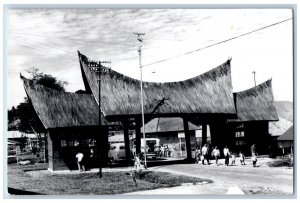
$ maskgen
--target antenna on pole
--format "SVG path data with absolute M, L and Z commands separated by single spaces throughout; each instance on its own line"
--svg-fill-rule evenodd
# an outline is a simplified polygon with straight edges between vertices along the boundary
M 254 82 L 256 88 L 256 78 L 255 77 L 256 71 L 251 72 L 253 73 L 254 77 Z
M 139 42 L 140 43 L 138 47 L 139 60 L 140 76 L 140 82 L 141 106 L 142 119 L 143 135 L 144 153 L 144 166 L 146 170 L 147 168 L 147 155 L 146 146 L 145 129 L 144 112 L 143 95 L 143 88 L 142 71 L 142 64 L 141 60 L 142 50 L 142 45 L 143 39 L 140 37 L 146 34 L 144 33 L 142 33 L 134 32 L 135 35 L 137 35 L 137 39 Z M 136 137 L 136 139 L 141 139 L 138 137 Z
M 98 97 L 99 101 L 98 110 L 98 122 L 100 134 L 102 134 L 102 130 L 101 113 L 101 74 L 108 73 L 110 69 L 110 68 L 103 66 L 102 67 L 102 63 L 111 63 L 111 61 L 99 61 L 98 63 L 93 61 L 89 61 L 88 64 L 90 71 L 98 73 Z M 102 169 L 103 163 L 101 163 L 105 160 L 100 160 L 99 167 L 99 177 L 102 178 Z M 97 144 L 99 145 L 98 141 Z

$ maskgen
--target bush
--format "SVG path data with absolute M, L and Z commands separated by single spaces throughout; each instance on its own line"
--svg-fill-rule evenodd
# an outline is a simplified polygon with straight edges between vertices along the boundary
M 271 167 L 293 167 L 293 163 L 291 159 L 281 159 L 279 160 L 275 160 L 271 162 L 268 162 L 268 166 Z

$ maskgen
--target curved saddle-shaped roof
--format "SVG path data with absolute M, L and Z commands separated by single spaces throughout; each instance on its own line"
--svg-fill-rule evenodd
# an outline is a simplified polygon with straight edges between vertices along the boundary
M 236 114 L 232 89 L 231 74 L 230 59 L 219 66 L 205 73 L 190 79 L 184 81 L 176 82 L 157 83 L 153 82 L 143 82 L 143 86 L 144 108 L 145 114 L 156 114 L 172 116 L 186 114 Z M 140 95 L 140 81 L 129 77 L 112 70 L 110 70 L 106 73 L 101 74 L 101 108 L 106 117 L 127 115 L 137 115 L 141 114 Z M 99 98 L 99 91 L 97 81 L 98 78 L 97 73 L 90 70 L 91 67 L 99 66 L 99 63 L 90 60 L 85 56 L 78 52 L 81 69 L 84 82 L 87 91 L 93 94 L 98 104 Z M 159 105 L 159 102 L 164 104 Z
M 27 95 L 32 104 L 34 109 L 45 128 L 45 129 L 52 128 L 64 127 L 83 126 L 97 126 L 99 121 L 98 112 L 98 106 L 92 94 L 80 94 L 63 92 L 47 88 L 21 76 L 23 80 L 24 87 Z M 104 119 L 102 119 L 102 124 L 106 123 Z
M 272 88 L 272 80 L 270 79 L 265 82 L 258 85 L 257 86 L 247 90 L 235 93 L 234 94 L 236 101 L 236 105 L 237 117 L 238 117 L 235 121 L 277 121 L 278 119 L 277 112 L 274 103 Z

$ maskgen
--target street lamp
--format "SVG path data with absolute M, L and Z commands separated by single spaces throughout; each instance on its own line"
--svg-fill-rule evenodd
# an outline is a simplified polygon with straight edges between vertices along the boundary
M 140 95 L 141 101 L 141 106 L 142 120 L 143 132 L 144 150 L 144 166 L 146 170 L 147 168 L 147 157 L 146 146 L 145 129 L 144 112 L 143 95 L 143 90 L 142 69 L 141 56 L 142 52 L 141 47 L 142 49 L 142 45 L 143 39 L 139 37 L 146 34 L 144 33 L 133 33 L 137 35 L 137 40 L 138 40 L 140 44 L 138 48 L 139 59 L 140 77 L 140 91 L 141 97 Z

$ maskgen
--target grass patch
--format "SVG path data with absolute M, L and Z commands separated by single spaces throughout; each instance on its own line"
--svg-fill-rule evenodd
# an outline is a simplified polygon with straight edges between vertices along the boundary
M 57 195 L 109 195 L 126 193 L 144 190 L 149 190 L 153 189 L 178 186 L 184 183 L 191 183 L 202 182 L 202 179 L 185 176 L 179 176 L 168 173 L 148 171 L 143 171 L 137 175 L 137 188 L 131 176 L 125 174 L 125 172 L 104 172 L 102 178 L 100 179 L 98 173 L 78 173 L 56 174 L 43 170 L 47 168 L 47 164 L 42 164 L 21 166 L 14 164 L 8 166 L 8 187 L 18 191 L 31 192 L 36 194 Z
M 293 167 L 293 162 L 289 159 L 276 159 L 278 160 L 274 160 L 272 161 L 267 163 L 268 166 L 271 167 Z
M 191 177 L 187 176 L 175 175 L 170 173 L 162 172 L 144 171 L 142 171 L 137 177 L 137 179 L 142 180 L 153 183 L 156 183 L 169 186 L 170 187 L 179 186 L 184 183 L 190 183 L 195 184 L 198 182 L 203 182 L 203 180 L 201 179 Z M 212 182 L 207 180 L 206 180 L 206 182 Z

